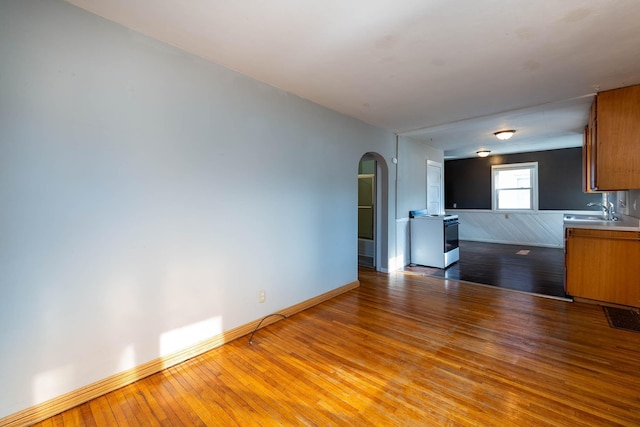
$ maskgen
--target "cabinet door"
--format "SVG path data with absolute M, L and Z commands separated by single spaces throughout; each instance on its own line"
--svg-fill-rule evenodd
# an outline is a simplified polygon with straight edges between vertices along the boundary
M 583 191 L 589 193 L 593 193 L 597 192 L 596 187 L 596 176 L 595 162 L 597 155 L 595 145 L 597 119 L 596 115 L 597 107 L 597 96 L 594 100 L 590 110 L 588 123 L 584 130 L 582 159 L 583 163 Z
M 633 306 L 640 306 L 640 283 L 638 279 L 640 272 L 640 233 L 583 229 L 567 229 L 566 250 L 566 292 L 570 295 L 587 299 Z
M 595 166 L 592 170 L 592 188 L 601 191 L 608 191 L 632 189 L 640 189 L 640 85 L 628 87 L 598 93 L 596 100 L 596 105 L 592 137 L 591 162 Z

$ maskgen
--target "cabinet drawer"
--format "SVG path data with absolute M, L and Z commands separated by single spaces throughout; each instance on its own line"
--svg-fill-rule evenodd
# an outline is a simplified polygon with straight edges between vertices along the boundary
M 630 231 L 602 230 L 596 229 L 574 228 L 568 228 L 567 231 L 567 236 L 575 237 L 598 238 L 608 239 L 629 240 L 640 240 L 640 232 Z

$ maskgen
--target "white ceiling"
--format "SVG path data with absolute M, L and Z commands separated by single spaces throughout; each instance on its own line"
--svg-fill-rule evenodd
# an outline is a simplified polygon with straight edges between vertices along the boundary
M 421 140 L 445 151 L 446 158 L 469 157 L 482 147 L 496 154 L 579 146 L 593 92 L 640 83 L 640 0 L 273 0 L 67 0 L 68 2 L 147 35 L 367 123 Z M 510 142 L 500 142 L 491 135 L 502 127 L 518 130 Z

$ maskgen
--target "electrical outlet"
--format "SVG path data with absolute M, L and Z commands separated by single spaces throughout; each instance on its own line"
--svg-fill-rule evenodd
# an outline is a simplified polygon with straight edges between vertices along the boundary
M 258 303 L 264 303 L 266 298 L 266 294 L 265 290 L 260 290 L 258 296 Z

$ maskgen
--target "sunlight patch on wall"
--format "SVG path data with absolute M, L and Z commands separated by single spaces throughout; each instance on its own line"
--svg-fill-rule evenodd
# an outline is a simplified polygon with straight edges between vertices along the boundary
M 63 394 L 74 388 L 75 388 L 74 380 L 75 376 L 75 371 L 73 365 L 67 365 L 36 375 L 33 381 L 33 404 L 38 404 Z
M 163 356 L 182 350 L 190 346 L 222 333 L 222 320 L 219 316 L 210 319 L 179 328 L 163 333 L 160 338 L 160 355 Z

